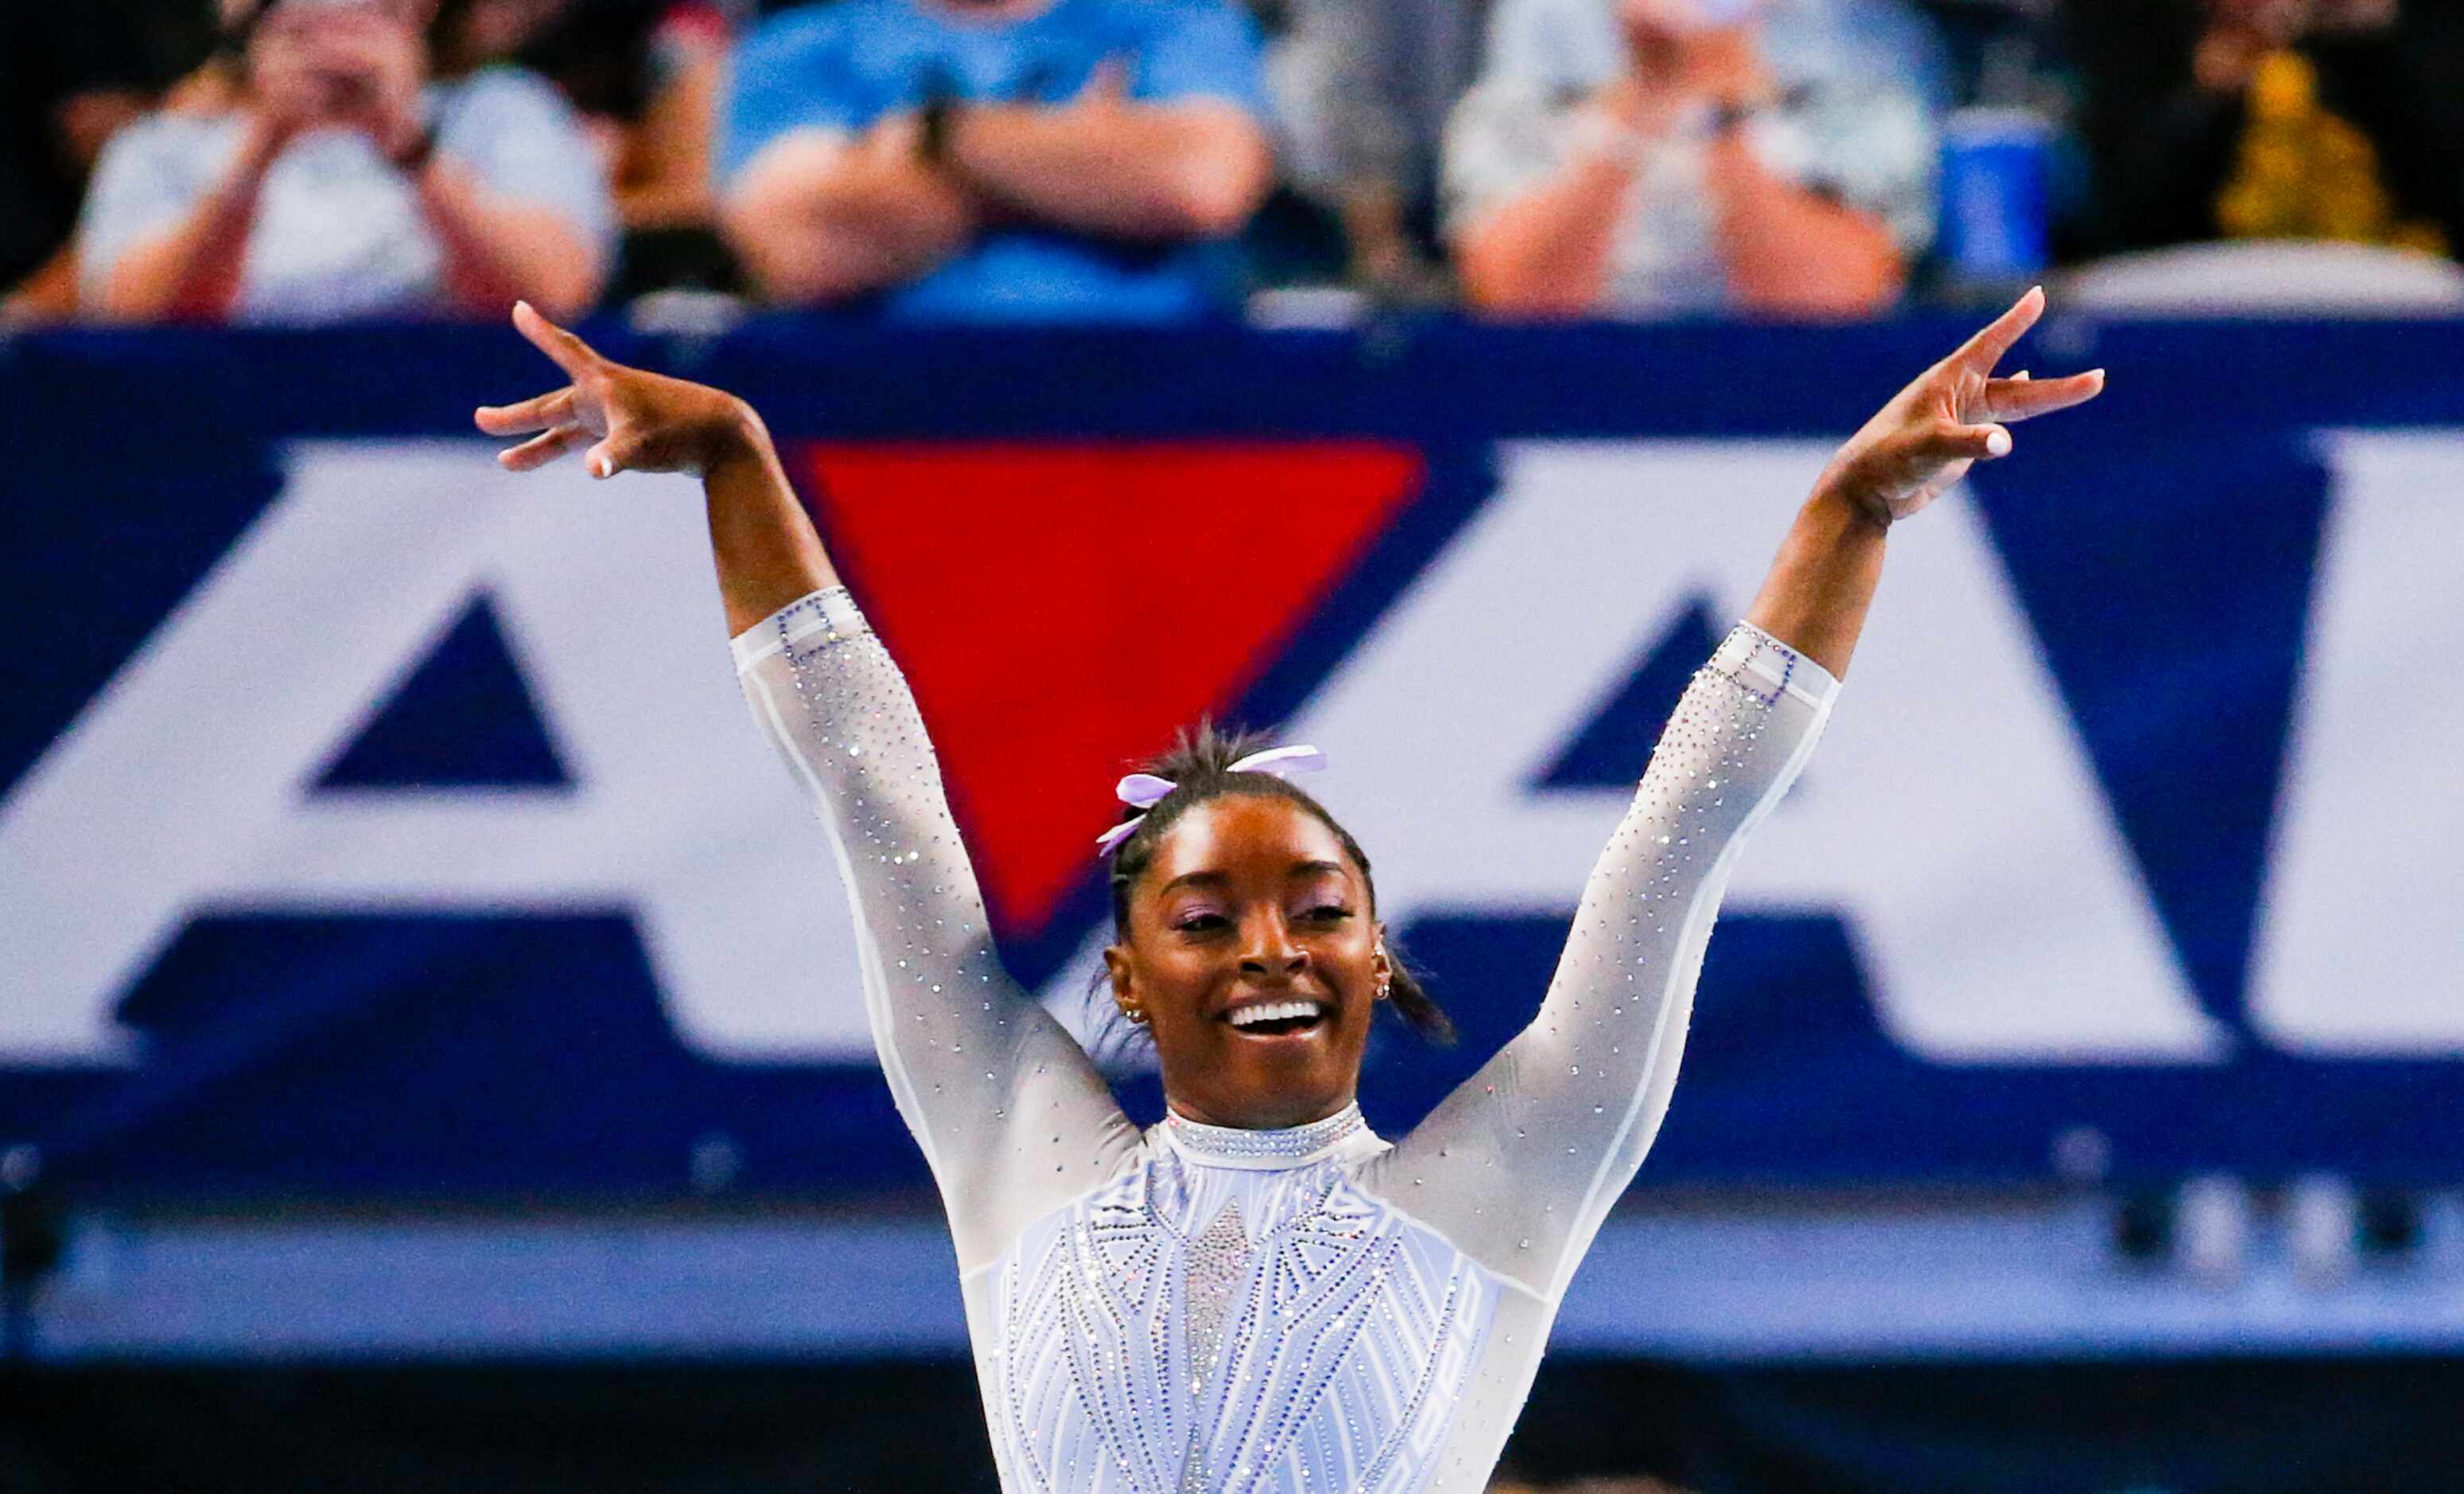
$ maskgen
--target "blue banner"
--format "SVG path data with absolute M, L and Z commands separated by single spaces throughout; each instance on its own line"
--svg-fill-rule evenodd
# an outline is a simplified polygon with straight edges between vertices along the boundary
M 509 333 L 395 327 L 332 334 L 80 333 L 0 343 L 0 432 L 11 456 L 0 594 L 11 665 L 0 726 L 0 1164 L 72 1190 L 221 1195 L 534 1197 L 827 1194 L 923 1181 L 868 1051 L 843 901 L 816 827 L 742 717 L 689 483 L 498 473 L 468 410 L 547 387 L 549 369 Z M 1896 1184 L 2329 1171 L 2393 1182 L 2464 1179 L 2463 796 L 2448 764 L 2464 713 L 2442 671 L 2464 651 L 2464 324 L 2106 324 L 2055 318 L 2020 352 L 2039 374 L 2108 365 L 2105 399 L 2018 431 L 2018 450 L 1905 529 L 1822 752 L 1747 853 L 1711 950 L 1676 1101 L 1642 1183 Z M 1683 679 L 1748 599 L 1802 493 L 1840 437 L 1968 329 L 1943 321 L 1823 330 L 1716 324 L 1511 331 L 1441 320 L 1335 334 L 865 334 L 778 319 L 711 342 L 646 343 L 605 328 L 608 351 L 741 391 L 763 410 L 826 537 L 918 688 L 1014 971 L 1070 1017 L 1109 928 L 1089 845 L 1114 775 L 1200 712 L 1285 728 L 1329 749 L 1326 798 L 1376 857 L 1383 910 L 1465 1036 L 1446 1052 L 1388 1033 L 1373 1050 L 1362 1103 L 1380 1129 L 1405 1128 L 1535 1008 L 1581 884 Z

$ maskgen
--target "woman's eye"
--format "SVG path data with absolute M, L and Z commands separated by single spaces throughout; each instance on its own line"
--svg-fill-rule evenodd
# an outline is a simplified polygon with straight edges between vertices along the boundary
M 1222 914 L 1212 912 L 1199 912 L 1187 915 L 1176 923 L 1175 928 L 1180 932 L 1209 932 L 1227 926 L 1227 921 Z
M 1326 904 L 1309 909 L 1305 916 L 1316 920 L 1330 922 L 1339 921 L 1351 916 L 1351 910 L 1339 904 Z

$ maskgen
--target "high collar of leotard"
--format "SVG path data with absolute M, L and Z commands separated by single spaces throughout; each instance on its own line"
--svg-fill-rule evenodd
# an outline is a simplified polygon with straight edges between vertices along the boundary
M 1366 1123 L 1355 1102 L 1332 1115 L 1303 1126 L 1276 1129 L 1249 1129 L 1220 1127 L 1188 1120 L 1169 1110 L 1158 1129 L 1169 1144 L 1186 1158 L 1202 1165 L 1257 1170 L 1282 1170 L 1307 1165 L 1333 1154 L 1355 1137 L 1369 1134 Z

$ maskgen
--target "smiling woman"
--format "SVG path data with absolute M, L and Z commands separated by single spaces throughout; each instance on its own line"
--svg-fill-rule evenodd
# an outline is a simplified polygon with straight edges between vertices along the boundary
M 516 321 L 572 379 L 552 394 L 477 414 L 483 430 L 533 437 L 502 457 L 521 471 L 583 446 L 590 472 L 682 471 L 700 475 L 737 666 L 754 715 L 816 801 L 856 909 L 867 1010 L 892 1093 L 935 1175 L 949 1215 L 997 1462 L 1009 1490 L 1476 1490 L 1484 1486 L 1528 1391 L 1568 1280 L 1655 1135 L 1673 1086 L 1695 984 L 1721 897 L 1747 833 L 1795 778 L 1824 724 L 1879 577 L 1887 530 L 2012 441 L 2002 425 L 2092 398 L 2101 374 L 2035 383 L 1991 370 L 2043 308 L 2035 292 L 1895 398 L 1840 450 L 1799 514 L 1753 606 L 1692 681 L 1584 892 L 1565 956 L 1533 1021 L 1411 1133 L 1391 1144 L 1366 1129 L 1353 1095 L 1374 1008 L 1414 991 L 1387 950 L 1365 853 L 1315 802 L 1280 778 L 1307 750 L 1248 751 L 1207 735 L 1132 787 L 1142 814 L 1109 836 L 1117 937 L 1106 957 L 1114 1001 L 1155 1034 L 1168 1112 L 1144 1131 L 1127 1120 L 1088 1056 L 1003 971 L 921 719 L 901 675 L 835 576 L 752 410 L 719 391 L 613 364 L 522 306 Z
M 1150 1029 L 1162 1065 L 1186 1080 L 1174 1093 L 1174 1110 L 1188 1119 L 1243 1127 L 1288 1126 L 1321 1118 L 1352 1102 L 1375 1004 L 1387 1000 L 1423 1038 L 1450 1044 L 1453 1025 L 1387 948 L 1367 854 L 1323 806 L 1281 775 L 1323 764 L 1313 749 L 1261 750 L 1258 740 L 1200 727 L 1122 788 L 1133 812 L 1107 838 L 1115 941 L 1105 961 L 1112 998 L 1128 1022 Z

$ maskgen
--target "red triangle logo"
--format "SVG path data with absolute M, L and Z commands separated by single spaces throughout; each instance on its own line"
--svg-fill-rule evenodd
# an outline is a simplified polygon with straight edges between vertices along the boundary
M 1410 447 L 1334 441 L 1257 443 L 806 444 L 793 455 L 819 526 L 916 692 L 1000 933 L 1036 936 L 1095 862 L 1092 839 L 1117 818 L 1113 781 L 1203 714 L 1228 711 L 1424 484 L 1422 457 Z

